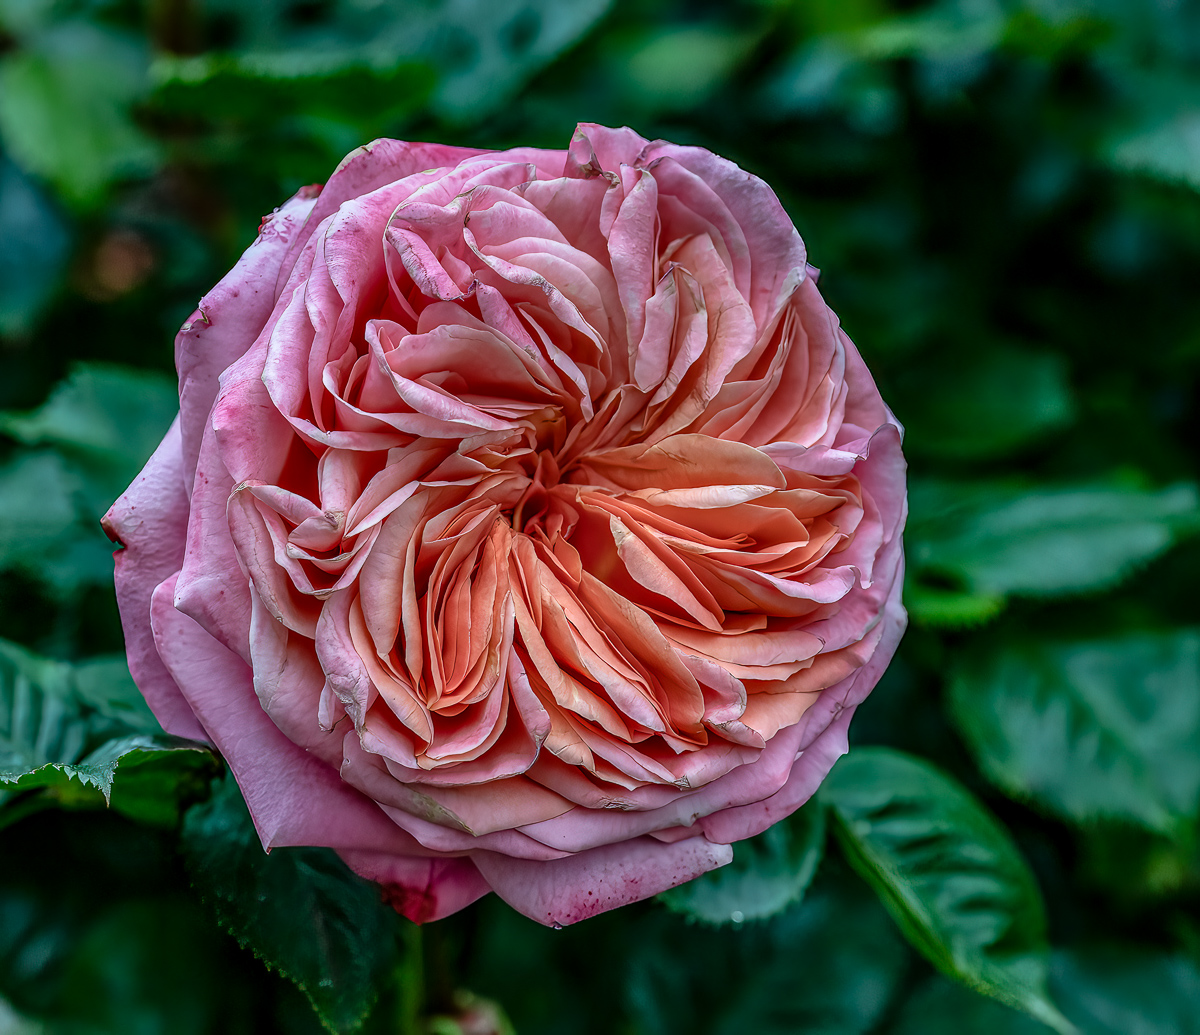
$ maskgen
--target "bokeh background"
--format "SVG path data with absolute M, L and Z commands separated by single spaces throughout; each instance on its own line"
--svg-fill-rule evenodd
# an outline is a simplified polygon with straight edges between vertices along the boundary
M 907 600 L 913 622 L 896 662 L 854 722 L 853 749 L 892 748 L 925 760 L 973 796 L 1037 881 L 1018 895 L 1011 957 L 1048 946 L 1051 996 L 1086 1035 L 1177 1035 L 1200 1031 L 1200 566 L 1196 384 L 1200 358 L 1200 10 L 1195 0 L 85 0 L 0 0 L 0 780 L 0 954 L 0 1034 L 170 1035 L 340 1031 L 419 1032 L 421 1013 L 472 1013 L 482 1031 L 595 1035 L 1030 1033 L 1051 1029 L 937 972 L 861 877 L 846 834 L 827 840 L 819 801 L 741 854 L 730 876 L 554 933 L 489 900 L 419 933 L 321 851 L 275 853 L 266 869 L 215 761 L 204 753 L 149 750 L 154 728 L 128 681 L 100 516 L 148 455 L 174 412 L 172 336 L 254 235 L 261 217 L 302 185 L 323 181 L 346 152 L 378 135 L 489 147 L 565 146 L 578 120 L 620 125 L 725 154 L 775 186 L 805 239 L 823 289 L 905 427 L 911 478 Z M 974 887 L 968 866 L 942 889 L 978 929 L 1005 888 Z M 97 789 L 133 745 L 115 784 L 112 808 Z M 940 966 L 981 988 L 967 960 Z

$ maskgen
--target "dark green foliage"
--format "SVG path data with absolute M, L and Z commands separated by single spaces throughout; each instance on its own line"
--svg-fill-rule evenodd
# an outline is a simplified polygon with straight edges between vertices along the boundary
M 1083 1035 L 1190 1035 L 1200 1029 L 1200 1018 L 1195 1005 L 1200 999 L 1200 972 L 1191 960 L 1135 947 L 1109 946 L 1056 955 L 1051 967 L 1051 986 L 1058 1002 Z M 908 1000 L 887 1035 L 956 1035 L 963 1032 L 980 1032 L 989 1035 L 1048 1035 L 1048 1029 L 1035 1021 L 940 978 L 931 979 Z
M 1053 597 L 1109 587 L 1171 546 L 1181 535 L 1194 530 L 1200 517 L 1195 486 L 1186 484 L 1152 492 L 1117 486 L 1044 484 L 1039 486 L 949 481 L 914 483 L 910 493 L 912 515 L 907 542 L 914 571 L 907 601 L 916 621 L 935 626 L 954 626 L 990 617 L 1010 595 Z M 950 583 L 950 591 L 938 583 Z
M 499 903 L 487 903 L 478 911 L 475 953 L 463 978 L 480 993 L 503 1001 L 521 1035 L 547 1035 L 567 1031 L 581 1035 L 608 1035 L 616 1030 L 646 1035 L 729 1035 L 748 1030 L 770 1035 L 790 1033 L 861 1033 L 875 1030 L 899 1001 L 915 962 L 896 927 L 872 893 L 835 858 L 826 863 L 803 901 L 765 920 L 716 928 L 648 905 L 636 906 L 560 931 L 550 931 L 512 913 Z
M 1200 998 L 1200 970 L 1193 961 L 1181 956 L 1150 952 L 1136 947 L 1104 946 L 1062 956 L 1055 961 L 1053 983 L 1063 1007 L 1087 1035 L 1193 1035 L 1200 1030 L 1200 1014 L 1195 1007 Z
M 0 466 L 0 569 L 13 567 L 33 574 L 59 596 L 77 594 L 88 582 L 107 586 L 112 579 L 111 545 L 99 527 L 99 518 L 136 475 L 167 429 L 179 405 L 174 382 L 157 372 L 134 370 L 102 363 L 78 363 L 41 406 L 29 413 L 0 411 L 0 434 L 25 446 L 11 450 L 8 461 Z
M 816 871 L 824 851 L 826 835 L 826 815 L 821 801 L 812 800 L 789 818 L 772 826 L 765 833 L 736 844 L 734 862 L 663 894 L 659 897 L 673 910 L 709 924 L 736 924 L 770 917 L 802 898 Z
M 1163 833 L 1182 832 L 1200 810 L 1200 635 L 1191 631 L 1128 634 L 1119 638 L 1067 643 L 1044 640 L 1012 643 L 1001 641 L 987 653 L 961 660 L 949 685 L 952 713 L 986 774 L 1011 795 L 1028 798 L 1069 819 L 1082 822 L 1105 816 L 1130 820 Z
M 946 458 L 983 459 L 1004 455 L 1027 445 L 1045 440 L 1050 433 L 1070 424 L 1075 416 L 1075 404 L 1063 358 L 1052 351 L 1000 345 L 963 357 L 962 362 L 934 370 L 915 369 L 899 381 L 893 400 L 897 406 L 909 400 L 907 427 L 914 453 Z
M 35 811 L 55 805 L 77 809 L 110 806 L 130 817 L 149 824 L 175 826 L 182 807 L 207 795 L 207 783 L 217 766 L 215 755 L 202 745 L 162 734 L 134 687 L 123 658 L 95 658 L 77 665 L 38 657 L 16 645 L 0 640 L 0 829 Z
M 220 930 L 189 888 L 175 849 L 176 834 L 136 825 L 112 813 L 73 814 L 69 823 L 59 822 L 56 813 L 44 812 L 0 832 L 0 997 L 23 1016 L 39 1018 L 35 1031 L 56 1035 L 108 1035 L 198 1033 L 321 1035 L 311 1011 L 287 982 L 273 977 Z
M 12 335 L 28 331 L 33 319 L 52 296 L 63 272 L 69 241 L 67 229 L 50 201 L 12 162 L 5 160 L 0 164 L 0 233 L 7 244 L 0 256 L 0 334 Z
M 820 792 L 834 814 L 837 838 L 852 866 L 877 892 L 906 936 L 937 968 L 977 990 L 1023 1010 L 1062 1032 L 1071 1031 L 1046 994 L 1047 947 L 1043 907 L 1035 879 L 1009 836 L 983 806 L 953 780 L 923 761 L 888 749 L 864 748 L 838 763 Z
M 130 107 L 144 91 L 148 49 L 143 39 L 82 18 L 34 17 L 24 25 L 14 25 L 20 46 L 0 61 L 0 129 L 6 150 L 27 171 L 50 181 L 67 203 L 85 208 L 99 203 L 112 180 L 151 172 L 158 162 L 159 149 L 134 123 Z
M 521 1035 L 704 1032 L 1030 1033 L 1050 1030 L 997 997 L 1057 1022 L 1054 1006 L 1085 1035 L 1195 1031 L 1200 895 L 1198 421 L 1200 225 L 1200 3 L 1042 0 L 580 0 L 0 0 L 0 771 L 0 1029 L 48 1035 L 317 1032 L 313 1001 L 332 1030 L 413 1031 L 418 1013 L 447 1014 L 460 987 L 501 1002 Z M 852 750 L 815 803 L 735 852 L 734 864 L 651 902 L 554 933 L 489 900 L 418 935 L 327 852 L 282 849 L 265 856 L 227 778 L 211 802 L 212 753 L 164 738 L 127 677 L 100 517 L 144 462 L 175 411 L 171 336 L 276 205 L 302 185 L 324 180 L 347 151 L 380 134 L 485 147 L 563 146 L 584 119 L 620 125 L 724 153 L 775 186 L 805 238 L 822 287 L 904 425 L 912 481 L 907 601 L 914 622 L 896 663 L 854 721 Z
M 962 985 L 951 982 L 939 976 L 929 979 L 911 995 L 891 1027 L 887 1029 L 888 1035 L 956 1035 L 968 1032 L 985 1032 L 989 1035 L 1049 1035 L 1050 1029 L 1028 1015 L 1002 1005 L 995 1000 L 976 993 Z
M 870 1031 L 882 1019 L 901 986 L 910 962 L 905 947 L 883 910 L 865 889 L 846 879 L 821 881 L 801 907 L 794 907 L 769 922 L 724 932 L 705 932 L 662 919 L 654 936 L 634 952 L 627 988 L 636 1030 L 647 1033 L 734 1035 L 746 1031 L 769 1033 L 805 1032 L 814 1035 L 856 1035 Z
M 79 363 L 39 407 L 27 414 L 0 412 L 0 431 L 26 445 L 54 448 L 75 461 L 84 480 L 102 478 L 89 499 L 93 514 L 103 513 L 113 498 L 113 492 L 123 490 L 158 444 L 178 409 L 178 396 L 175 381 L 156 372 L 135 370 L 102 363 Z
M 184 824 L 182 845 L 194 886 L 213 907 L 223 926 L 270 968 L 289 978 L 305 993 L 328 1030 L 337 1034 L 357 1032 L 401 960 L 399 944 L 401 920 L 384 901 L 378 887 L 355 876 L 331 850 L 322 848 L 277 848 L 269 854 L 262 847 L 236 784 L 230 776 L 218 782 L 209 801 L 190 810 Z

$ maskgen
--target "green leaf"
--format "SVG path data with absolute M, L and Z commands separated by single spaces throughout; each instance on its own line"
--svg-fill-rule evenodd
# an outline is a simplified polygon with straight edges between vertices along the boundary
M 898 387 L 897 411 L 905 416 L 907 449 L 935 456 L 968 458 L 1000 456 L 1070 422 L 1074 415 L 1074 403 L 1062 358 L 1054 353 L 1007 347 L 994 347 L 964 358 L 960 364 L 915 369 Z
M 262 847 L 233 778 L 216 783 L 211 800 L 188 811 L 183 828 L 183 848 L 193 882 L 237 940 L 267 964 L 292 980 L 306 995 L 328 1029 L 337 1033 L 358 1031 L 400 958 L 397 936 L 403 921 L 382 901 L 378 887 L 355 876 L 332 850 L 320 848 L 276 848 L 268 855 Z
M 918 622 L 955 624 L 964 611 L 982 613 L 992 609 L 996 598 L 1008 595 L 1053 596 L 1109 587 L 1171 546 L 1178 538 L 1195 530 L 1200 513 L 1194 484 L 1180 484 L 1157 492 L 1100 485 L 1023 487 L 999 483 L 914 482 L 910 489 L 911 518 L 908 531 L 909 555 L 914 568 L 912 603 Z M 935 592 L 938 588 L 966 593 L 968 602 L 947 610 Z
M 764 922 L 721 931 L 687 923 L 665 912 L 656 928 L 639 930 L 628 979 L 628 993 L 638 1035 L 792 1035 L 857 1035 L 876 1029 L 903 981 L 910 957 L 897 931 L 868 889 L 848 874 L 823 873 L 802 903 Z
M 1200 1031 L 1200 973 L 1187 958 L 1125 946 L 1112 945 L 1083 952 L 1056 952 L 1052 963 L 1051 986 L 1066 1015 L 1088 1035 L 1197 1035 Z M 924 983 L 902 1008 L 886 1035 L 1044 1035 L 1049 1030 L 1035 1021 L 939 977 Z
M 78 519 L 77 494 L 80 490 L 79 480 L 59 455 L 47 452 L 22 452 L 0 466 L 0 569 L 12 566 L 29 567 L 37 564 L 41 556 L 57 551 L 64 541 L 72 537 Z
M 875 135 L 889 132 L 897 126 L 900 115 L 900 100 L 884 69 L 858 59 L 845 47 L 843 38 L 834 36 L 810 40 L 801 45 L 767 82 L 764 97 L 770 113 L 774 116 L 836 114 L 864 133 Z M 908 297 L 912 297 L 904 284 L 899 290 Z
M 1109 146 L 1106 157 L 1115 166 L 1125 170 L 1142 173 L 1159 179 L 1200 189 L 1200 114 L 1189 110 L 1162 122 L 1130 131 L 1114 139 Z
M 905 603 L 912 617 L 922 625 L 943 629 L 969 629 L 985 624 L 998 615 L 1005 607 L 1006 599 L 1003 595 L 992 593 L 975 593 L 928 584 L 914 577 L 908 577 L 905 586 Z
M 99 715 L 131 730 L 149 733 L 158 733 L 162 730 L 130 674 L 127 657 L 123 654 L 90 657 L 70 663 L 74 691 L 80 701 Z
M 56 12 L 55 8 L 60 7 L 58 0 L 0 0 L 0 27 L 14 36 L 19 37 L 39 29 L 52 20 Z
M 1030 5 L 1016 6 L 1010 15 L 1001 4 L 946 3 L 934 5 L 918 13 L 890 19 L 848 36 L 848 42 L 858 54 L 876 61 L 903 57 L 950 60 L 987 57 L 1001 48 L 1052 60 L 1068 52 L 1093 49 L 1109 37 L 1111 28 L 1105 19 L 1089 11 L 1076 14 L 1065 10 L 1046 17 Z
M 1059 815 L 1081 822 L 1104 816 L 1124 818 L 1165 833 L 1200 809 L 1200 632 L 1185 630 L 1162 633 L 1137 633 L 1094 641 L 1002 643 L 959 662 L 949 682 L 951 713 L 987 776 L 1008 793 L 1032 800 Z
M 7 464 L 0 464 L 0 569 L 16 568 L 41 582 L 61 598 L 68 598 L 83 585 L 111 585 L 113 567 L 112 546 L 100 530 L 94 507 L 85 502 L 96 495 L 85 488 L 84 479 L 59 455 L 47 452 L 19 452 Z
M 793 815 L 775 824 L 762 834 L 735 844 L 733 862 L 660 895 L 660 899 L 671 909 L 704 922 L 717 925 L 763 919 L 779 912 L 801 899 L 811 882 L 824 851 L 826 825 L 824 810 L 819 801 L 812 800 Z
M 934 57 L 949 58 L 974 56 L 994 48 L 1003 36 L 1005 22 L 1002 13 L 988 5 L 972 6 L 952 4 L 935 10 L 889 19 L 847 35 L 845 42 L 858 56 L 877 61 L 906 57 Z
M 352 127 L 372 127 L 398 120 L 426 101 L 433 79 L 424 64 L 412 60 L 398 64 L 392 55 L 383 67 L 374 67 L 369 57 L 354 47 L 308 53 L 301 51 L 261 52 L 158 58 L 152 67 L 155 106 L 174 112 L 189 113 L 211 120 L 228 119 L 246 123 L 277 124 L 285 114 L 302 114 L 308 123 L 320 118 L 342 121 Z
M 25 773 L 51 762 L 73 762 L 82 757 L 94 735 L 94 720 L 81 706 L 74 692 L 71 669 L 68 664 L 41 658 L 15 644 L 0 640 L 0 773 Z
M 730 32 L 726 28 L 697 26 L 673 28 L 652 33 L 627 55 L 620 80 L 638 105 L 666 109 L 688 108 L 697 104 L 719 87 L 746 56 L 757 40 L 752 36 Z
M 421 63 L 436 71 L 436 86 L 430 103 L 438 115 L 451 119 L 477 118 L 502 106 L 521 84 L 580 39 L 609 10 L 612 0 L 576 0 L 572 4 L 546 0 L 513 0 L 502 5 L 485 0 L 460 0 L 456 3 L 387 5 L 347 4 L 329 5 L 318 24 L 299 31 L 287 5 L 255 4 L 252 10 L 235 0 L 218 0 L 214 7 L 226 7 L 237 14 L 245 29 L 243 59 L 265 68 L 273 62 L 286 62 L 297 68 L 366 67 L 384 74 L 401 63 Z
M 1052 983 L 1056 996 L 1067 1013 L 1087 1035 L 1198 1035 L 1200 1031 L 1200 971 L 1192 961 L 1182 957 L 1125 946 L 1114 945 L 1055 955 Z
M 1133 65 L 1121 69 L 1119 82 L 1128 110 L 1128 121 L 1109 137 L 1101 147 L 1101 157 L 1113 168 L 1200 190 L 1200 117 L 1196 114 L 1200 99 L 1200 84 L 1190 68 L 1182 64 L 1162 62 L 1144 66 Z M 1166 35 L 1173 35 L 1168 27 Z
M 1106 820 L 1086 824 L 1079 829 L 1076 842 L 1077 852 L 1073 881 L 1080 888 L 1099 888 L 1108 898 L 1123 908 L 1143 909 L 1149 904 L 1189 893 L 1200 887 L 1200 853 L 1197 842 L 1200 831 L 1192 827 L 1172 830 L 1172 837 L 1147 831 L 1144 825 L 1123 821 Z
M 1056 952 L 1051 967 L 1051 988 L 1065 1015 L 1087 1035 L 1197 1035 L 1200 1031 L 1200 974 L 1192 962 L 1183 957 L 1124 946 L 1112 945 L 1080 952 Z M 939 977 L 926 982 L 904 1005 L 886 1035 L 1048 1035 L 1048 1029 L 1036 1021 Z
M 863 748 L 849 754 L 834 767 L 821 792 L 832 811 L 835 832 L 851 864 L 873 886 L 909 940 L 942 972 L 1063 1032 L 1073 1031 L 1051 1002 L 1046 991 L 1047 951 L 1043 905 L 1035 880 L 1006 831 L 984 807 L 954 780 L 928 763 L 886 748 Z
M 204 797 L 217 765 L 216 757 L 207 747 L 188 740 L 161 735 L 156 737 L 139 734 L 112 740 L 102 745 L 78 763 L 48 763 L 30 771 L 0 770 L 0 787 L 10 792 L 43 790 L 54 804 L 73 808 L 109 805 L 136 821 L 170 827 L 178 820 L 181 805 Z M 0 812 L 0 827 L 12 821 Z M 14 810 L 14 818 L 25 813 L 21 808 Z
M 119 771 L 115 775 L 110 798 L 111 808 L 139 823 L 170 828 L 177 826 L 184 811 L 190 806 L 207 798 L 211 791 L 211 779 L 220 769 L 219 757 L 206 746 L 177 738 L 160 737 L 137 745 L 116 743 L 106 749 L 111 753 L 121 750 Z M 93 764 L 100 762 L 100 749 Z
M 439 113 L 451 118 L 476 117 L 496 108 L 526 80 L 576 42 L 609 10 L 612 0 L 578 0 L 567 5 L 556 0 L 519 0 L 515 3 L 497 4 L 482 0 L 468 0 L 452 9 L 448 4 L 422 24 L 418 54 L 427 56 L 442 75 L 433 102 Z M 393 42 L 398 44 L 414 20 L 409 13 L 395 26 Z
M 180 807 L 204 796 L 216 764 L 212 751 L 193 742 L 143 731 L 159 729 L 144 703 L 134 704 L 135 691 L 123 658 L 97 658 L 76 664 L 42 658 L 16 645 L 0 640 L 0 827 L 7 826 L 32 811 L 47 807 L 92 808 L 108 805 L 140 822 L 171 825 L 178 820 Z
M 922 984 L 901 1008 L 892 1026 L 886 1029 L 886 1035 L 1023 1035 L 1048 1035 L 1049 1029 L 1039 1021 L 937 974 Z
M 18 1014 L 4 998 L 0 996 L 0 1035 L 44 1035 L 46 1030 L 43 1025 L 36 1021 Z
M 156 149 L 131 121 L 129 108 L 143 88 L 145 55 L 136 43 L 110 30 L 81 21 L 61 23 L 28 39 L 26 48 L 12 52 L 0 60 L 0 133 L 11 156 L 28 172 L 50 179 L 68 201 L 86 207 L 101 201 L 109 184 L 120 178 L 150 172 L 157 160 Z
M 85 497 L 79 481 L 59 458 L 50 454 L 18 455 L 9 465 L 0 465 L 0 568 L 16 568 L 42 583 L 63 602 L 77 602 L 73 595 L 84 585 L 111 586 L 113 568 L 112 547 L 95 520 L 80 519 L 79 512 L 90 509 L 81 500 Z M 79 504 L 71 519 L 67 520 L 67 508 Z M 46 516 L 43 523 L 36 521 L 39 514 Z
M 18 450 L 0 469 L 0 569 L 16 566 L 67 598 L 83 584 L 110 584 L 112 576 L 112 547 L 99 528 L 99 518 L 136 475 L 168 427 L 178 405 L 175 383 L 165 375 L 100 363 L 80 363 L 52 391 L 44 404 L 28 414 L 0 410 L 0 432 L 38 449 Z
M 50 446 L 71 458 L 89 490 L 87 502 L 97 518 L 136 475 L 164 435 L 178 409 L 178 391 L 173 379 L 157 372 L 93 362 L 74 364 L 68 376 L 58 384 L 40 407 L 26 414 L 0 410 L 0 431 L 30 446 Z
M 0 336 L 27 332 L 58 286 L 68 257 L 70 234 L 62 219 L 42 193 L 9 161 L 0 157 L 0 237 L 6 244 L 0 252 Z

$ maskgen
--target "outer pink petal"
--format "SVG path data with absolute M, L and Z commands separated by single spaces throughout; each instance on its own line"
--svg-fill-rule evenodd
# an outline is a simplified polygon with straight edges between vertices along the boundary
M 875 429 L 886 423 L 894 424 L 902 433 L 902 427 L 883 401 L 873 378 L 857 348 L 843 330 L 838 329 L 846 354 L 846 368 L 845 377 L 849 390 L 844 421 L 865 429 Z
M 639 164 L 654 171 L 653 163 L 664 158 L 671 159 L 696 177 L 720 199 L 744 234 L 750 265 L 750 284 L 737 284 L 753 310 L 758 327 L 766 326 L 777 310 L 807 275 L 806 251 L 802 240 L 775 193 L 765 182 L 729 161 L 699 147 L 684 147 L 656 140 L 645 149 Z M 655 173 L 657 177 L 676 179 L 667 168 Z M 688 190 L 687 182 L 680 182 L 680 190 Z
M 465 857 L 439 857 L 423 858 L 357 850 L 339 852 L 347 864 L 362 877 L 382 885 L 388 902 L 399 912 L 416 923 L 423 923 L 443 918 L 467 906 L 491 890 L 472 861 Z
M 590 809 L 579 807 L 557 818 L 520 828 L 521 832 L 559 850 L 581 852 L 606 844 L 618 843 L 663 829 L 690 826 L 700 818 L 758 801 L 777 792 L 789 778 L 793 762 L 808 726 L 803 722 L 782 730 L 771 739 L 755 761 L 739 766 L 696 791 L 676 796 L 666 804 L 642 810 Z M 628 796 L 635 799 L 640 795 L 634 790 Z
M 699 824 L 706 837 L 718 842 L 729 843 L 757 835 L 796 810 L 813 795 L 839 757 L 848 750 L 847 730 L 854 711 L 878 681 L 891 660 L 906 627 L 907 617 L 901 603 L 903 581 L 901 569 L 884 609 L 880 641 L 868 663 L 841 683 L 823 692 L 820 699 L 802 720 L 806 730 L 805 742 L 786 783 L 779 791 L 759 802 L 719 812 L 701 819 Z
M 338 210 L 342 204 L 409 175 L 426 170 L 455 166 L 466 159 L 485 153 L 481 150 L 428 143 L 417 143 L 381 138 L 356 149 L 344 158 L 325 185 L 303 230 L 293 241 L 282 267 L 281 287 L 298 253 L 321 222 Z
M 249 635 L 251 618 L 250 594 L 230 535 L 227 514 L 227 502 L 234 484 L 219 455 L 216 434 L 210 424 L 206 427 L 193 485 L 185 551 L 176 591 L 175 606 L 198 623 L 221 643 L 250 663 Z
M 649 142 L 628 127 L 612 128 L 592 123 L 579 123 L 571 140 L 568 168 L 584 170 L 594 162 L 599 169 L 616 172 L 622 164 L 633 165 Z
M 180 330 L 175 343 L 177 369 L 179 374 L 181 421 L 185 467 L 188 472 L 195 470 L 208 415 L 216 398 L 219 374 L 248 350 L 267 321 L 276 302 L 276 282 L 285 271 L 281 265 L 292 241 L 297 237 L 315 203 L 317 191 L 306 186 L 264 221 L 259 235 L 228 274 L 200 301 L 197 309 Z M 191 478 L 186 489 L 191 490 Z
M 229 763 L 244 796 L 264 846 L 311 845 L 405 853 L 419 851 L 414 842 L 390 823 L 375 804 L 342 782 L 335 771 L 289 740 L 268 718 L 255 695 L 250 667 L 172 605 L 176 579 L 172 576 L 155 591 L 151 607 L 155 643 L 164 663 L 214 744 Z
M 151 601 L 156 586 L 179 570 L 182 560 L 188 517 L 188 507 L 179 421 L 175 421 L 139 476 L 109 510 L 102 522 L 109 537 L 126 547 L 115 554 L 115 586 L 132 676 L 165 731 L 179 736 L 204 740 L 205 733 L 156 649 L 150 621 Z
M 533 862 L 482 851 L 471 855 L 481 874 L 496 893 L 517 910 L 546 926 L 559 927 L 583 920 L 607 910 L 650 897 L 730 862 L 734 854 L 727 845 L 715 844 L 697 836 L 668 845 L 651 838 L 641 838 L 604 846 L 558 860 Z

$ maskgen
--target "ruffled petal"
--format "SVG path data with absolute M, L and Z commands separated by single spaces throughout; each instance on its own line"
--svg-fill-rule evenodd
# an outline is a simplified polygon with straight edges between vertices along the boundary
M 416 844 L 388 821 L 376 804 L 339 780 L 337 772 L 285 736 L 262 709 L 255 694 L 252 669 L 214 639 L 195 622 L 174 608 L 175 578 L 169 578 L 154 593 L 151 611 L 154 640 L 162 660 L 214 745 L 226 759 L 240 787 L 264 847 L 319 845 L 334 848 L 402 852 Z
M 417 921 L 447 915 L 493 887 L 526 915 L 556 926 L 650 895 L 728 861 L 728 842 L 753 835 L 807 799 L 844 747 L 848 717 L 877 680 L 903 629 L 901 533 L 906 511 L 900 432 L 856 350 L 819 294 L 797 232 L 766 184 L 709 152 L 582 124 L 565 152 L 521 148 L 493 153 L 381 140 L 350 155 L 319 194 L 307 189 L 281 210 L 179 338 L 182 421 L 109 519 L 110 532 L 128 542 L 118 578 L 133 670 L 163 720 L 214 740 L 240 781 L 265 844 L 330 844 Z
M 276 284 L 288 271 L 283 264 L 292 244 L 299 238 L 317 199 L 318 188 L 306 187 L 265 219 L 255 240 L 221 282 L 201 299 L 196 311 L 183 325 L 175 341 L 175 355 L 180 387 L 180 417 L 185 470 L 195 471 L 209 412 L 215 400 L 220 373 L 249 350 L 271 313 L 277 299 Z
M 363 850 L 340 850 L 341 857 L 358 875 L 382 885 L 386 901 L 404 916 L 416 923 L 425 923 L 443 918 L 464 908 L 491 890 L 469 857 L 424 857 L 393 855 Z
M 160 723 L 168 733 L 197 740 L 207 740 L 205 732 L 156 649 L 150 623 L 151 601 L 157 586 L 177 572 L 182 562 L 188 519 L 188 504 L 179 420 L 175 421 L 139 476 L 106 514 L 102 523 L 109 537 L 124 547 L 115 554 L 115 586 L 131 675 Z
M 512 907 L 546 926 L 563 927 L 605 911 L 652 896 L 733 861 L 733 851 L 726 845 L 714 844 L 697 836 L 669 845 L 648 837 L 611 844 L 557 860 L 536 863 L 483 851 L 472 853 L 473 861 L 492 889 Z

